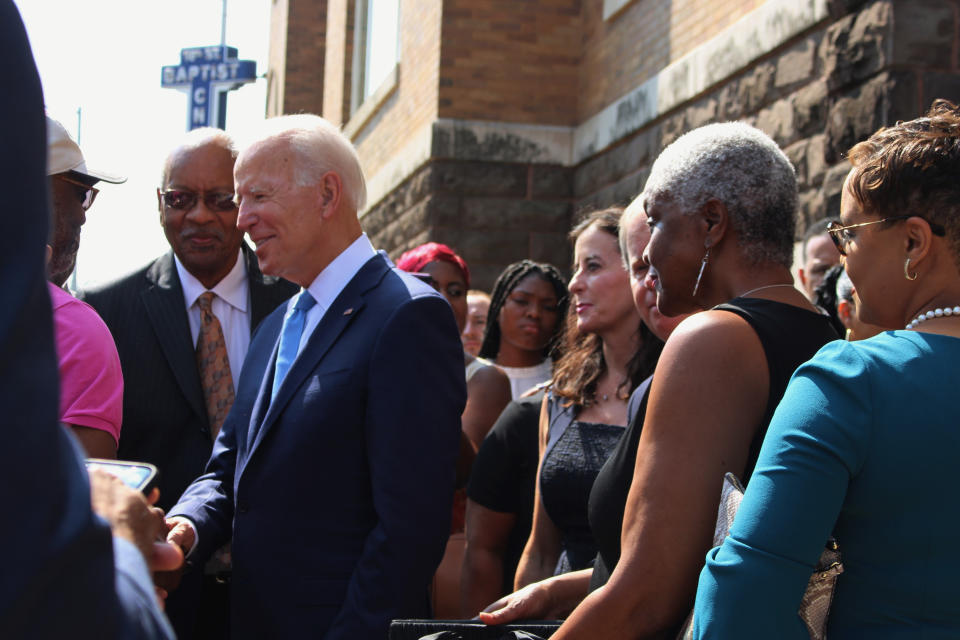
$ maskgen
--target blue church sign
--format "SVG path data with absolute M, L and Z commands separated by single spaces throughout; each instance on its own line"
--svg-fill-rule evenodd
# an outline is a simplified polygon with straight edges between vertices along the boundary
M 256 80 L 256 60 L 237 60 L 237 48 L 221 45 L 181 49 L 181 63 L 177 66 L 163 66 L 162 71 L 161 87 L 172 88 L 187 92 L 189 96 L 188 115 L 188 130 L 209 126 L 225 128 L 227 92 Z

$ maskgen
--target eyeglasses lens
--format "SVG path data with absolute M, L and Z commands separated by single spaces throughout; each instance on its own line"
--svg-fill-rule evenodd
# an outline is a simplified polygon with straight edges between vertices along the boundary
M 843 226 L 835 222 L 828 223 L 827 229 L 826 229 L 830 237 L 841 256 L 846 256 L 845 250 L 846 240 L 844 236 L 844 230 Z
M 166 207 L 177 210 L 190 210 L 197 204 L 198 196 L 195 192 L 176 190 L 170 190 L 162 193 L 163 202 Z M 236 208 L 236 204 L 232 193 L 214 193 L 205 193 L 202 195 L 203 201 L 208 209 L 216 211 L 230 211 Z
M 79 188 L 80 195 L 81 207 L 85 211 L 91 207 L 96 197 L 98 190 L 91 188 L 85 189 Z

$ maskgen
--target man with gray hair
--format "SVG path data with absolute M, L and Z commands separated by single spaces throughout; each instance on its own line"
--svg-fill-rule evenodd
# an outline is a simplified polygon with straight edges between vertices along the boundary
M 172 250 L 134 273 L 85 294 L 83 298 L 98 311 L 111 330 L 118 348 L 125 386 L 123 397 L 123 428 L 117 452 L 120 458 L 149 462 L 159 468 L 160 507 L 167 510 L 204 467 L 211 454 L 214 441 L 236 393 L 239 374 L 252 334 L 260 322 L 297 289 L 290 283 L 261 273 L 252 250 L 243 242 L 243 232 L 238 229 L 232 174 L 237 151 L 230 136 L 220 129 L 197 129 L 187 134 L 164 160 L 161 183 L 156 192 L 159 220 Z M 189 568 L 180 587 L 168 602 L 168 613 L 180 638 L 200 637 L 218 637 L 227 628 L 228 557 L 223 553 L 205 568 Z
M 365 202 L 365 183 L 355 149 L 339 130 L 318 116 L 298 115 L 268 119 L 260 136 L 240 153 L 234 173 L 239 204 L 238 226 L 252 237 L 263 272 L 299 283 L 302 292 L 264 321 L 252 342 L 240 376 L 240 387 L 205 474 L 192 484 L 170 512 L 168 538 L 201 561 L 232 535 L 233 564 L 231 630 L 234 638 L 295 637 L 306 635 L 330 640 L 386 637 L 391 619 L 428 616 L 428 586 L 442 556 L 449 533 L 461 415 L 466 399 L 462 345 L 450 305 L 432 287 L 395 268 L 385 256 L 374 250 L 357 217 Z

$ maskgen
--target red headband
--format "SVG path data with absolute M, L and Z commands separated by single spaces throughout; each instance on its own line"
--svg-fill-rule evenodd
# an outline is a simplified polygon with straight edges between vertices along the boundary
M 440 243 L 431 242 L 419 246 L 402 254 L 396 265 L 401 270 L 414 273 L 419 272 L 429 263 L 437 261 L 443 261 L 453 264 L 461 271 L 466 287 L 470 287 L 470 280 L 469 271 L 465 261 L 448 246 Z

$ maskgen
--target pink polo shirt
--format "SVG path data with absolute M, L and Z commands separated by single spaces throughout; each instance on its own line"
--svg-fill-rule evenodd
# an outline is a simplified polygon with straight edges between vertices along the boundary
M 119 438 L 122 415 L 123 383 L 120 363 L 117 350 L 109 329 L 93 308 L 52 284 L 48 284 L 53 309 L 54 329 L 61 387 L 60 396 L 60 422 L 102 430 L 111 434 L 116 442 Z

